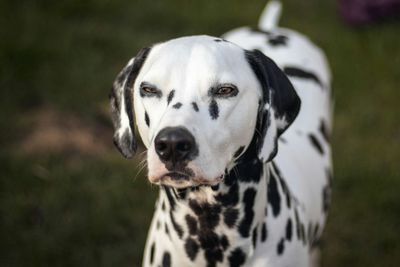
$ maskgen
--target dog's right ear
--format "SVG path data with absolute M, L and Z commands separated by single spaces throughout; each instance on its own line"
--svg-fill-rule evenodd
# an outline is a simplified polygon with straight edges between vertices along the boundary
M 131 59 L 118 75 L 114 82 L 109 96 L 111 108 L 111 116 L 114 127 L 114 135 L 113 139 L 114 143 L 120 152 L 127 158 L 131 158 L 137 150 L 137 142 L 135 138 L 135 126 L 133 106 L 133 88 L 136 78 L 148 55 L 151 49 L 152 48 L 143 48 L 136 57 Z

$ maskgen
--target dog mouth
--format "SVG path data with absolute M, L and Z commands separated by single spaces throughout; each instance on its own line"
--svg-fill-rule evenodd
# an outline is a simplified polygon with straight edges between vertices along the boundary
M 178 171 L 171 171 L 173 172 L 169 172 L 161 176 L 160 180 L 162 181 L 164 179 L 168 179 L 168 178 L 172 180 L 173 181 L 179 181 L 183 180 L 188 181 L 190 179 L 191 175 L 187 173 Z
M 153 182 L 160 185 L 162 185 L 182 189 L 193 188 L 203 186 L 214 186 L 220 183 L 223 179 L 223 174 L 213 179 L 207 179 L 203 177 L 199 177 L 194 175 L 194 173 L 182 171 L 171 171 L 162 175 Z

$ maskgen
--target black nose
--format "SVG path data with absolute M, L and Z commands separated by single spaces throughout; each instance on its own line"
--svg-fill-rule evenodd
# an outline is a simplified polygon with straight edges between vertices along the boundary
M 188 130 L 182 127 L 166 127 L 160 131 L 157 135 L 155 139 L 155 149 L 158 155 L 163 162 L 168 163 L 174 165 L 183 161 L 188 160 L 192 158 L 197 154 L 196 152 L 197 150 L 194 137 Z

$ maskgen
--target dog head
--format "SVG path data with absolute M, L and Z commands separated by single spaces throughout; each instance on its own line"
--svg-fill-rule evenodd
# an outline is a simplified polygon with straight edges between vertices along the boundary
M 264 162 L 271 160 L 277 152 L 277 139 L 294 120 L 300 108 L 300 100 L 288 79 L 273 61 L 257 50 L 247 51 L 234 44 L 218 38 L 206 36 L 194 36 L 175 39 L 143 49 L 139 53 L 117 76 L 110 96 L 113 122 L 115 128 L 114 143 L 125 157 L 132 157 L 136 149 L 134 129 L 136 123 L 140 135 L 147 149 L 148 173 L 150 182 L 181 188 L 200 185 L 215 185 L 222 180 L 225 172 L 234 166 L 235 160 L 243 154 L 251 143 L 256 143 L 256 156 Z

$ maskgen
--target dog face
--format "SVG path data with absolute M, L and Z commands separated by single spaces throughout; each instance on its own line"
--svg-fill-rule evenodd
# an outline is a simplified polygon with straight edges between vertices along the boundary
M 278 137 L 294 119 L 299 109 L 299 100 L 289 81 L 273 62 L 258 51 L 246 51 L 231 43 L 217 38 L 206 36 L 196 36 L 176 39 L 144 49 L 124 68 L 115 81 L 111 95 L 112 112 L 115 129 L 114 142 L 122 153 L 127 157 L 132 156 L 136 147 L 133 131 L 135 121 L 144 144 L 148 150 L 147 158 L 149 171 L 148 175 L 150 182 L 181 188 L 200 185 L 214 185 L 221 181 L 226 170 L 231 168 L 238 157 L 245 152 L 252 140 L 256 138 L 258 158 L 264 161 L 270 160 L 276 153 L 276 141 Z

